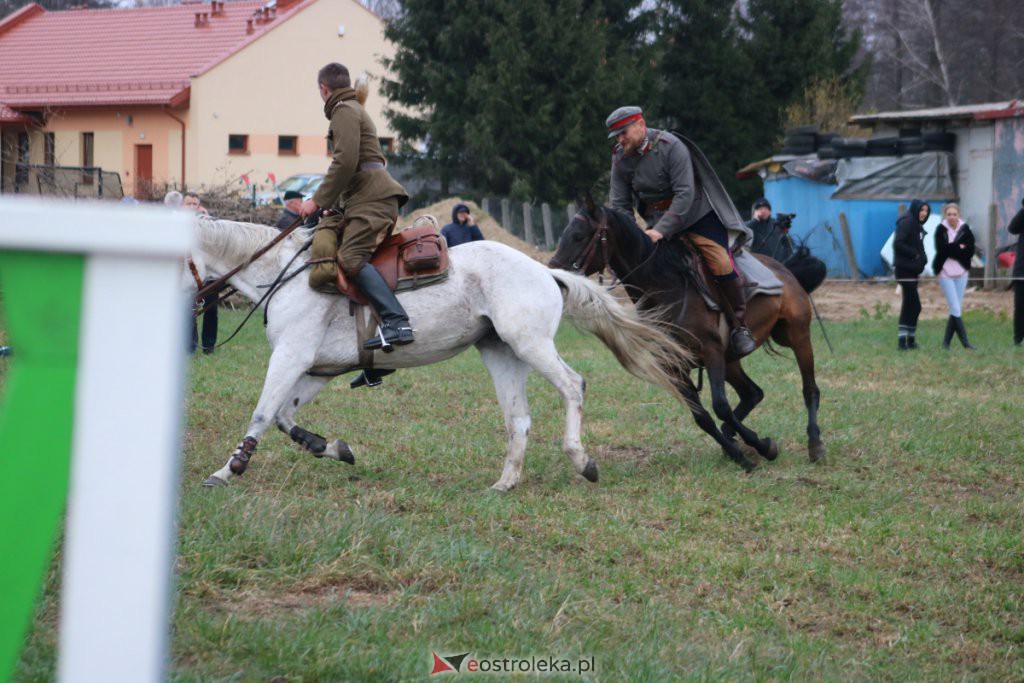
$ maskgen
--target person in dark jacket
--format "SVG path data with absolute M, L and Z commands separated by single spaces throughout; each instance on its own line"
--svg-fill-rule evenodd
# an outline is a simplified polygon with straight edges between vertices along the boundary
M 289 190 L 284 193 L 283 199 L 284 201 L 284 208 L 280 217 L 276 225 L 277 229 L 283 230 L 289 227 L 293 222 L 299 218 L 299 213 L 304 197 L 302 193 L 294 190 Z
M 919 198 L 911 201 L 910 209 L 897 221 L 894 242 L 894 269 L 896 278 L 901 287 L 902 297 L 898 331 L 898 350 L 910 350 L 918 348 L 916 341 L 916 328 L 921 309 L 921 305 L 918 290 L 918 278 L 928 262 L 923 241 L 925 233 L 923 226 L 930 214 L 930 206 Z
M 450 248 L 472 241 L 480 241 L 485 239 L 471 214 L 469 207 L 465 204 L 459 203 L 452 208 L 452 222 L 442 227 L 442 235 Z
M 971 262 L 975 248 L 975 238 L 968 224 L 961 219 L 959 206 L 955 203 L 946 203 L 942 210 L 943 220 L 934 233 L 936 255 L 933 261 L 932 268 L 937 277 L 948 304 L 949 315 L 942 345 L 944 349 L 949 349 L 954 331 L 965 349 L 975 349 L 968 340 L 962 317 L 962 303 L 967 284 Z
M 1019 236 L 1016 247 L 1014 267 L 1012 271 L 1014 295 L 1014 307 L 1013 338 L 1015 345 L 1020 346 L 1024 340 L 1024 201 L 1022 201 L 1022 208 L 1011 220 L 1008 226 L 1008 233 Z
M 782 225 L 771 217 L 772 208 L 767 198 L 760 198 L 754 202 L 752 210 L 752 219 L 745 224 L 754 232 L 751 251 L 766 255 L 782 263 L 789 259 L 792 255 L 793 249 L 792 241 L 788 234 L 789 228 Z

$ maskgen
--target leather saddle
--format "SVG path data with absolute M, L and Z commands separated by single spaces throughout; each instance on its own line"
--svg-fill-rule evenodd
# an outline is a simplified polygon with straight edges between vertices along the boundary
M 430 215 L 419 218 L 412 225 L 387 237 L 372 255 L 369 262 L 377 269 L 392 290 L 396 292 L 415 289 L 442 282 L 447 278 L 449 265 L 448 246 L 440 234 L 437 219 Z M 360 288 L 346 278 L 342 269 L 337 267 L 335 285 L 339 292 L 348 297 L 356 304 L 370 305 Z
M 778 296 L 782 293 L 783 284 L 772 272 L 746 249 L 742 248 L 732 253 L 734 266 L 743 283 L 744 299 L 748 301 L 758 295 Z M 679 239 L 683 246 L 683 270 L 687 277 L 691 278 L 709 309 L 715 311 L 721 310 L 717 295 L 717 288 L 703 260 L 687 240 Z

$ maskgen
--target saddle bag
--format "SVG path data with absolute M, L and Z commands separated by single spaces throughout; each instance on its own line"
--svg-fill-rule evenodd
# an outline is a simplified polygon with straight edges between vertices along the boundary
M 442 246 L 440 242 L 443 238 L 436 234 L 418 236 L 412 240 L 403 243 L 400 247 L 400 256 L 406 269 L 411 272 L 417 272 L 436 269 L 440 267 Z

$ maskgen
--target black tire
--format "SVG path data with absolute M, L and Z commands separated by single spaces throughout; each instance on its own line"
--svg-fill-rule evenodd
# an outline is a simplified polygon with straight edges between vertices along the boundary
M 817 150 L 817 155 L 819 159 L 838 159 L 843 157 L 843 153 L 829 146 L 821 147 Z
M 921 138 L 921 129 L 918 127 L 913 127 L 911 128 L 901 128 L 898 133 L 898 137 L 901 139 L 916 138 Z
M 780 150 L 780 154 L 785 155 L 804 156 L 814 154 L 815 150 L 812 146 L 791 147 L 785 146 Z
M 818 132 L 818 127 L 815 123 L 811 125 L 806 125 L 787 128 L 784 130 L 785 136 L 797 135 L 814 134 Z
M 899 154 L 904 155 L 918 154 L 925 151 L 925 142 L 920 138 L 911 138 L 900 138 L 897 146 Z
M 955 144 L 957 134 L 945 131 L 930 131 L 922 134 L 921 136 L 925 143 L 936 143 Z
M 809 134 L 787 135 L 784 139 L 783 144 L 784 146 L 793 147 L 814 146 L 817 141 L 817 137 L 814 133 Z
M 831 145 L 832 141 L 840 138 L 840 135 L 838 133 L 830 132 L 828 133 L 821 133 L 816 136 L 816 139 L 818 147 L 822 147 Z
M 867 143 L 867 139 L 863 138 L 837 138 L 832 141 L 832 147 L 843 147 L 861 149 L 866 148 Z
M 866 149 L 866 156 L 871 157 L 893 157 L 898 156 L 898 150 L 894 147 L 875 147 Z
M 900 138 L 894 137 L 878 137 L 869 139 L 868 138 L 866 145 L 869 150 L 875 148 L 895 148 L 898 144 Z

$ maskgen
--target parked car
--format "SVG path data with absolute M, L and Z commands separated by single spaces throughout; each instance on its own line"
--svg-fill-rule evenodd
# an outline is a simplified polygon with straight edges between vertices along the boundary
M 309 173 L 291 176 L 278 184 L 276 190 L 267 191 L 256 194 L 256 205 L 262 205 L 283 206 L 283 196 L 285 192 L 292 190 L 302 192 L 305 199 L 311 198 L 323 181 L 325 175 L 321 173 Z

